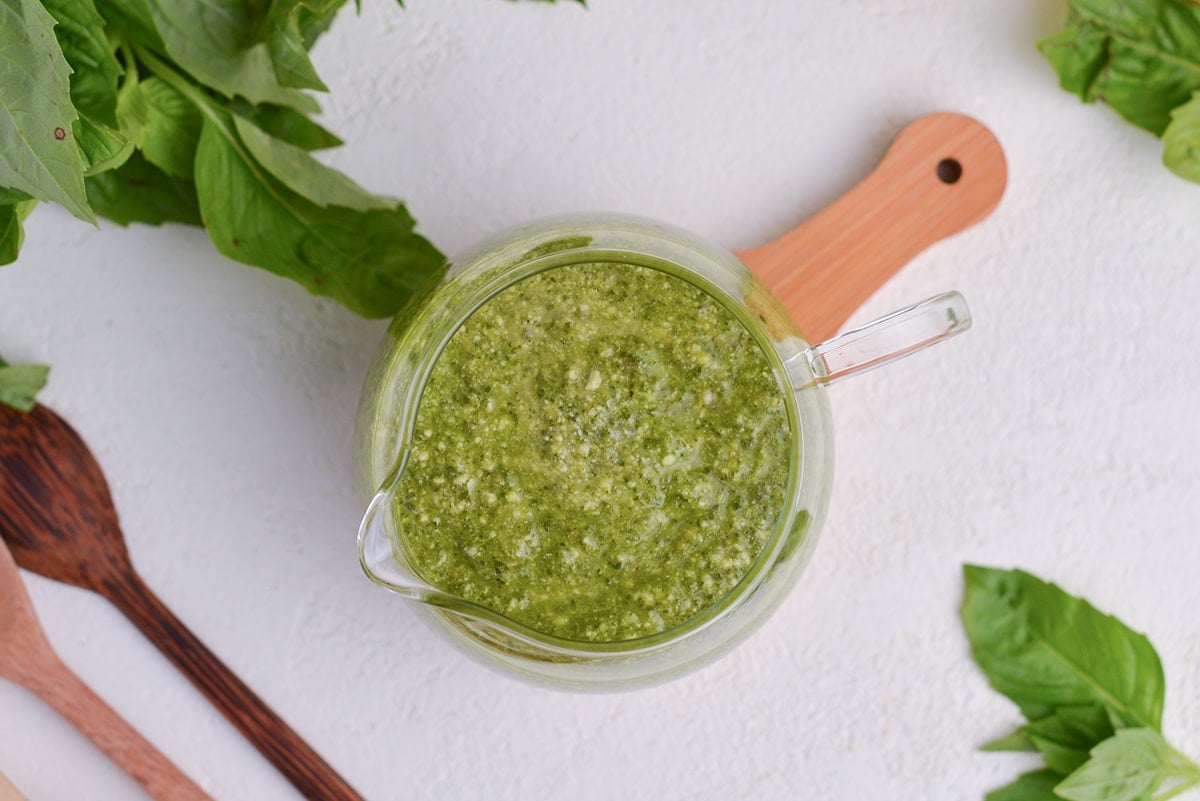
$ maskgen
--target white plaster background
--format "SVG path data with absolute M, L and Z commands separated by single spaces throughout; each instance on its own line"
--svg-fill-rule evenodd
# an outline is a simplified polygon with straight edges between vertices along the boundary
M 449 252 L 513 223 L 564 211 L 617 210 L 663 218 L 737 249 L 767 240 L 836 197 L 867 172 L 905 121 L 935 109 L 961 110 L 989 123 L 1007 149 L 1011 179 L 1004 203 L 986 223 L 925 253 L 869 303 L 861 320 L 954 286 L 965 293 L 977 318 L 971 333 L 905 363 L 832 389 L 840 471 L 824 538 L 799 586 L 769 624 L 730 657 L 688 678 L 630 695 L 576 696 L 526 686 L 471 663 L 419 624 L 404 603 L 367 583 L 354 560 L 357 505 L 351 483 L 351 424 L 361 377 L 384 324 L 362 321 L 288 283 L 219 258 L 201 232 L 175 227 L 92 230 L 55 208 L 35 212 L 22 261 L 0 270 L 0 346 L 7 358 L 44 360 L 55 367 L 45 398 L 82 431 L 106 467 L 136 564 L 161 597 L 370 799 L 978 799 L 1028 765 L 1025 756 L 979 754 L 975 746 L 1017 723 L 1017 711 L 988 688 L 971 663 L 956 615 L 963 561 L 1022 566 L 1058 581 L 1147 632 L 1162 652 L 1168 678 L 1167 735 L 1200 756 L 1200 423 L 1200 264 L 1200 191 L 1159 166 L 1159 144 L 1103 108 L 1084 106 L 1063 92 L 1031 43 L 1056 29 L 1064 10 L 1059 0 L 1009 2 L 724 0 L 593 1 L 591 9 L 475 0 L 410 0 L 408 10 L 369 0 L 360 19 L 346 12 L 317 50 L 318 67 L 332 88 L 325 120 L 350 143 L 329 159 L 374 189 L 405 196 L 427 235 Z M 298 796 L 117 613 L 98 598 L 33 577 L 28 583 L 51 639 L 67 662 L 217 799 L 287 800 Z M 130 801 L 141 791 L 36 699 L 0 684 L 0 767 L 32 800 Z

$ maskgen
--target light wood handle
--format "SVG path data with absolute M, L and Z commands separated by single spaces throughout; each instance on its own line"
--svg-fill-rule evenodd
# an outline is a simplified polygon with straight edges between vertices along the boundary
M 115 712 L 58 659 L 44 663 L 36 677 L 30 677 L 27 686 L 69 721 L 123 770 L 145 788 L 150 795 L 159 801 L 211 801 L 213 800 Z
M 739 257 L 782 302 L 807 340 L 814 344 L 834 336 L 852 314 L 899 269 L 930 245 L 983 220 L 998 204 L 1005 190 L 1007 171 L 1003 150 L 994 135 L 978 121 L 956 113 L 938 113 L 919 118 L 900 132 L 875 170 L 841 198 L 786 234 L 763 246 L 739 253 Z
M 0 801 L 27 801 L 15 787 L 7 779 L 1 772 L 0 774 Z

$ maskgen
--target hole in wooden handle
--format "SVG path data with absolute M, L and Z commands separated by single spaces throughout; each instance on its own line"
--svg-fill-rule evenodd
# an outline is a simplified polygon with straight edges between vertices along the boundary
M 939 180 L 946 184 L 951 185 L 958 182 L 962 176 L 963 170 L 961 163 L 957 160 L 952 158 L 946 158 L 939 162 L 936 168 L 936 174 Z

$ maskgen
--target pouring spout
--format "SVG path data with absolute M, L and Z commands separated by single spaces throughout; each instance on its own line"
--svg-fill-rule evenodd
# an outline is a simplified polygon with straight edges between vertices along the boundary
M 431 602 L 433 597 L 442 593 L 420 579 L 410 567 L 394 530 L 393 516 L 389 512 L 395 496 L 386 487 L 375 495 L 364 514 L 358 533 L 358 547 L 360 564 L 365 574 L 375 583 L 412 600 Z
M 520 652 L 540 658 L 550 658 L 558 654 L 554 647 L 545 645 L 536 633 L 515 623 L 504 616 L 437 588 L 422 580 L 412 567 L 401 543 L 390 509 L 395 502 L 394 483 L 388 483 L 374 496 L 363 517 L 358 536 L 360 564 L 364 572 L 374 583 L 403 597 L 443 612 L 442 619 L 459 635 L 453 638 L 456 643 L 468 646 L 468 652 L 475 652 L 479 641 L 507 652 Z

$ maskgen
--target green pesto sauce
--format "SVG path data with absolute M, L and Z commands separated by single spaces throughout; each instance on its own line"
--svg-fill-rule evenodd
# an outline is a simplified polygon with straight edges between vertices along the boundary
M 394 514 L 408 560 L 429 583 L 538 631 L 570 640 L 611 642 L 651 635 L 685 622 L 720 600 L 746 574 L 768 541 L 782 509 L 789 468 L 790 431 L 783 393 L 759 344 L 731 312 L 693 284 L 655 269 L 626 264 L 600 263 L 559 267 L 524 279 L 481 306 L 452 337 L 433 369 L 419 405 L 411 453 L 397 491 Z

